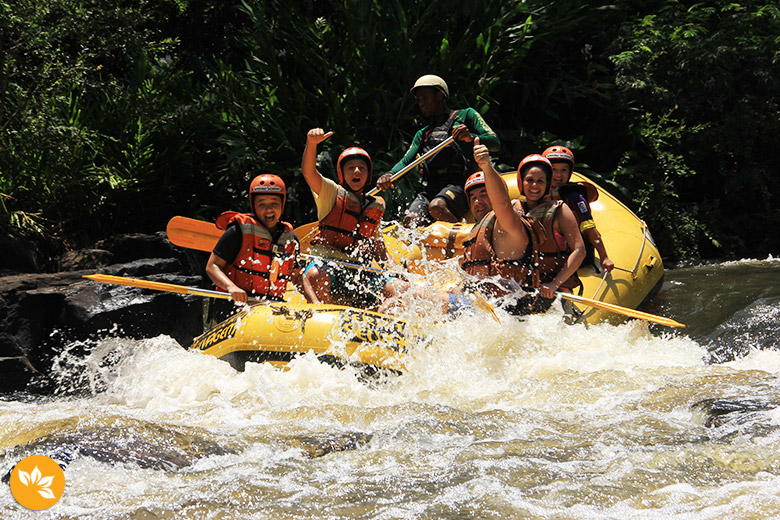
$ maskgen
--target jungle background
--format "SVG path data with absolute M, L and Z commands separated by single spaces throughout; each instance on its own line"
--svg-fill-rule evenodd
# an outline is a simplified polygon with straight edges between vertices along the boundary
M 289 187 L 286 218 L 296 226 L 316 219 L 312 197 L 299 171 L 307 129 L 318 126 L 336 132 L 321 148 L 320 170 L 335 177 L 333 160 L 344 147 L 355 144 L 368 149 L 375 161 L 375 178 L 402 157 L 421 121 L 409 88 L 420 74 L 435 73 L 445 78 L 451 90 L 450 107 L 475 107 L 501 138 L 500 170 L 513 170 L 524 155 L 561 143 L 575 150 L 577 170 L 593 177 L 646 220 L 666 261 L 759 257 L 780 252 L 780 10 L 775 3 L 756 1 L 685 2 L 670 0 L 603 1 L 543 0 L 488 2 L 393 0 L 239 0 L 235 3 L 212 0 L 0 0 L 0 231 L 44 242 L 52 255 L 116 233 L 160 231 L 174 214 L 210 220 L 226 209 L 247 210 L 247 181 L 259 171 L 281 175 Z M 390 219 L 399 216 L 417 187 L 411 173 L 388 198 Z

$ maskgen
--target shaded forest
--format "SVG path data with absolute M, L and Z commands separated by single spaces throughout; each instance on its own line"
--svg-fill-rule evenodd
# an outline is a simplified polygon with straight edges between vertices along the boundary
M 346 145 L 360 145 L 373 155 L 377 175 L 389 169 L 404 153 L 422 122 L 409 89 L 419 75 L 432 72 L 447 79 L 453 108 L 474 106 L 501 137 L 500 170 L 512 170 L 523 156 L 562 143 L 576 151 L 577 170 L 595 178 L 646 220 L 666 260 L 757 257 L 780 253 L 780 152 L 780 9 L 772 2 L 572 1 L 486 2 L 390 0 L 239 0 L 236 4 L 205 0 L 0 0 L 0 231 L 44 241 L 55 251 L 86 245 L 113 233 L 160 231 L 174 214 L 213 220 L 223 209 L 245 209 L 248 180 L 258 172 L 277 173 L 289 186 L 285 218 L 298 225 L 315 220 L 314 204 L 299 169 L 307 129 L 318 125 L 336 133 L 321 149 L 320 169 L 335 176 L 333 160 Z M 411 197 L 416 179 L 410 174 L 388 198 L 390 218 L 397 217 Z

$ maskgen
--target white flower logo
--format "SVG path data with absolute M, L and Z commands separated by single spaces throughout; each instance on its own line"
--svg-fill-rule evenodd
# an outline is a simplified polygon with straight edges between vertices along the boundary
M 43 497 L 49 499 L 56 499 L 56 497 L 52 491 L 51 487 L 54 477 L 52 476 L 43 476 L 37 465 L 35 466 L 32 472 L 28 474 L 27 472 L 20 470 L 18 473 L 19 479 L 22 484 L 26 486 L 36 486 L 42 488 L 37 491 Z

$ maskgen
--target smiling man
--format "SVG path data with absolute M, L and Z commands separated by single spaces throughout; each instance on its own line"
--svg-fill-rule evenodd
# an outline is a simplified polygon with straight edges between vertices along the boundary
M 380 197 L 369 196 L 364 193 L 372 178 L 373 170 L 371 157 L 363 148 L 349 147 L 341 153 L 337 161 L 338 184 L 324 177 L 316 168 L 317 146 L 333 134 L 320 128 L 309 130 L 302 161 L 302 173 L 315 199 L 318 213 L 319 227 L 312 241 L 311 254 L 325 259 L 312 261 L 305 269 L 302 281 L 304 293 L 310 303 L 339 303 L 360 307 L 374 307 L 378 305 L 380 296 L 387 298 L 395 295 L 398 280 L 381 273 L 360 269 L 348 268 L 336 263 L 328 263 L 326 259 L 343 260 L 369 266 L 373 260 L 387 261 L 387 253 L 380 227 L 385 208 L 384 200 Z
M 468 175 L 479 169 L 473 159 L 473 142 L 476 137 L 492 152 L 498 151 L 500 144 L 497 136 L 477 111 L 472 108 L 451 110 L 447 105 L 449 90 L 445 81 L 437 75 L 425 75 L 417 79 L 411 91 L 422 114 L 430 123 L 417 132 L 410 147 L 404 156 L 390 171 L 379 178 L 376 185 L 381 189 L 393 188 L 390 177 L 451 136 L 456 140 L 455 144 L 446 147 L 432 158 L 424 162 L 420 172 L 426 185 L 409 206 L 404 217 L 404 224 L 408 226 L 427 225 L 433 221 L 458 222 L 468 210 L 468 203 L 464 190 L 464 182 Z

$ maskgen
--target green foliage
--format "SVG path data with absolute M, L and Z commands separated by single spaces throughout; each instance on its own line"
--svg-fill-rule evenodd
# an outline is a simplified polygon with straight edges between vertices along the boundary
M 420 74 L 436 73 L 448 80 L 452 108 L 475 107 L 503 141 L 497 161 L 512 169 L 523 156 L 560 141 L 574 147 L 579 168 L 610 185 L 646 219 L 666 258 L 777 253 L 780 212 L 776 207 L 780 156 L 773 152 L 780 127 L 780 17 L 776 6 L 758 1 L 693 3 L 665 0 L 647 4 L 532 0 L 512 2 L 304 0 L 242 0 L 234 4 L 204 0 L 116 0 L 0 0 L 0 193 L 5 194 L 0 223 L 5 228 L 31 227 L 81 243 L 115 232 L 159 230 L 175 214 L 211 219 L 224 209 L 246 209 L 246 183 L 259 171 L 280 174 L 288 184 L 287 219 L 299 225 L 314 219 L 314 204 L 298 171 L 307 129 L 319 126 L 335 132 L 320 148 L 318 164 L 324 174 L 334 176 L 334 159 L 345 146 L 360 145 L 372 153 L 376 178 L 400 159 L 422 122 L 408 88 Z M 387 197 L 390 216 L 399 216 L 419 186 L 411 173 Z
M 776 136 L 780 129 L 780 11 L 776 5 L 757 1 L 740 2 L 721 1 L 693 4 L 670 2 L 630 23 L 615 44 L 616 81 L 634 139 L 621 164 L 622 183 L 631 190 L 656 237 L 663 236 L 664 249 L 679 257 L 698 255 L 742 256 L 777 252 L 779 219 L 776 201 L 780 188 L 776 173 L 780 168 L 780 155 L 769 151 L 776 148 Z

